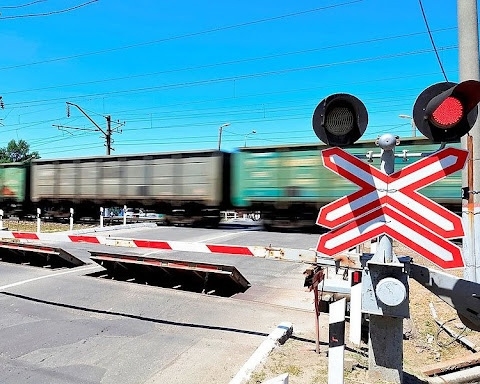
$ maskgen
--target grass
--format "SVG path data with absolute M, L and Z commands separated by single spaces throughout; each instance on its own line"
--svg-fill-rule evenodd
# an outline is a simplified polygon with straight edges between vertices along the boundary
M 10 231 L 14 231 L 37 232 L 37 221 L 29 221 L 7 220 L 3 220 L 3 229 L 7 229 Z M 57 232 L 66 231 L 70 230 L 70 225 L 68 224 L 53 222 L 41 222 L 40 227 L 40 232 L 45 233 Z M 95 227 L 95 225 L 79 224 L 73 224 L 73 230 L 77 230 L 82 229 Z

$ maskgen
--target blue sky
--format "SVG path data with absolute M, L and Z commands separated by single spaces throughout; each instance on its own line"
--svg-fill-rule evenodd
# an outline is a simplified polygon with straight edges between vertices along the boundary
M 363 138 L 375 138 L 386 131 L 406 138 L 413 135 L 410 119 L 402 119 L 398 115 L 411 115 L 416 96 L 427 86 L 445 80 L 432 47 L 418 0 L 387 1 L 383 0 L 304 0 L 300 1 L 246 0 L 242 1 L 144 0 L 131 1 L 109 0 L 0 0 L 0 93 L 5 107 L 0 110 L 0 147 L 4 147 L 11 139 L 23 139 L 44 158 L 97 156 L 106 154 L 104 135 L 73 105 L 67 118 L 66 101 L 78 105 L 101 129 L 106 130 L 106 115 L 112 116 L 113 133 L 113 155 L 210 149 L 217 149 L 219 127 L 227 122 L 222 137 L 222 149 L 229 151 L 245 146 L 267 146 L 318 142 L 311 124 L 313 110 L 323 98 L 333 93 L 343 92 L 355 95 L 365 103 L 369 114 L 369 125 Z M 456 0 L 422 0 L 423 7 L 448 80 L 458 82 L 458 54 Z M 86 4 L 68 12 L 58 11 Z

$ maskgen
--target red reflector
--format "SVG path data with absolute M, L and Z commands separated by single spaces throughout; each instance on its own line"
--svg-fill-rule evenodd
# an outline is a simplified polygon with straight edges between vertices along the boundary
M 353 286 L 357 284 L 361 283 L 362 273 L 361 271 L 353 271 L 352 274 L 352 278 L 351 285 Z
M 447 129 L 452 127 L 456 124 L 462 119 L 463 113 L 463 107 L 460 101 L 453 97 L 447 97 L 435 110 L 432 114 L 432 121 L 437 127 Z

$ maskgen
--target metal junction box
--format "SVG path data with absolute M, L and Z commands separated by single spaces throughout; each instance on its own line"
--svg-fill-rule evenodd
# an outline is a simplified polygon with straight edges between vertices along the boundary
M 409 298 L 408 275 L 406 269 L 406 264 L 398 263 L 377 263 L 369 261 L 363 271 L 362 282 L 362 312 L 371 314 L 405 318 L 409 318 Z

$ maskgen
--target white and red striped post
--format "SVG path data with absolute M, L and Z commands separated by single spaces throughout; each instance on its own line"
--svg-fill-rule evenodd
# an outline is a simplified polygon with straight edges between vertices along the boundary
M 329 341 L 328 364 L 328 384 L 344 384 L 344 363 L 345 341 L 345 321 L 346 299 L 344 298 L 335 302 L 334 302 L 329 305 Z

